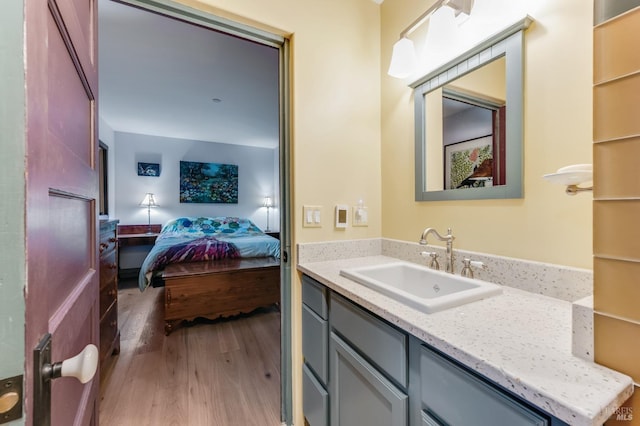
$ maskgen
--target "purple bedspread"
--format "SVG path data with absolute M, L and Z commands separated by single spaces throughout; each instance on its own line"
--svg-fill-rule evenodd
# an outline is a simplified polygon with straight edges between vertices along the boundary
M 165 266 L 172 263 L 179 263 L 209 260 L 215 260 L 225 258 L 235 258 L 240 257 L 240 253 L 236 246 L 231 243 L 225 241 L 221 241 L 212 236 L 205 236 L 203 237 L 167 247 L 161 252 L 153 262 L 149 270 L 152 271 L 164 269 Z

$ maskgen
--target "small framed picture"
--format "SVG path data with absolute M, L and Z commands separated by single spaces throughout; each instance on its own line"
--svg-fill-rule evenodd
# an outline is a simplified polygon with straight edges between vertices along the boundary
M 493 160 L 493 147 L 492 136 L 486 136 L 471 140 L 448 145 L 445 146 L 445 189 L 450 189 L 491 186 L 493 182 L 494 171 Z
M 156 163 L 150 163 L 138 162 L 137 173 L 140 176 L 145 176 L 158 177 L 160 174 L 160 165 Z

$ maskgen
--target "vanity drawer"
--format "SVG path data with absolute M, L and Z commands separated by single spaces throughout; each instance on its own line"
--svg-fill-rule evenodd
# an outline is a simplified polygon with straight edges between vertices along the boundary
M 329 414 L 329 397 L 328 393 L 322 385 L 316 378 L 305 363 L 303 366 L 303 414 L 307 423 L 311 426 L 327 426 Z
M 324 320 L 328 320 L 327 297 L 327 288 L 313 279 L 303 274 L 302 279 L 302 302 L 305 304 Z
M 548 419 L 461 367 L 443 357 L 422 344 L 420 348 L 421 393 L 422 423 L 428 425 L 444 424 L 457 425 L 493 425 L 526 426 L 532 425 L 541 426 L 550 424 Z
M 322 382 L 326 385 L 328 377 L 328 356 L 327 352 L 328 344 L 328 323 L 317 315 L 303 303 L 302 310 L 302 350 L 305 361 Z
M 408 380 L 408 338 L 406 334 L 353 304 L 342 297 L 332 292 L 331 297 L 331 327 L 347 340 L 355 348 L 400 385 L 406 388 Z

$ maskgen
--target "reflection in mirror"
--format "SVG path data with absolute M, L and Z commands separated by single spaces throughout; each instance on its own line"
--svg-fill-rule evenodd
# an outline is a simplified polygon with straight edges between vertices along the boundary
M 504 121 L 506 106 L 506 91 L 505 58 L 501 57 L 425 95 L 425 121 L 432 124 L 442 122 L 442 126 L 430 125 L 427 129 L 427 139 L 429 143 L 426 154 L 427 170 L 427 191 L 467 188 L 489 187 L 495 185 L 505 185 L 504 169 L 505 139 Z
M 416 201 L 507 198 L 522 198 L 523 132 L 523 32 L 532 22 L 528 17 L 481 43 L 460 57 L 437 69 L 412 84 L 414 90 L 416 147 L 415 156 L 416 178 Z

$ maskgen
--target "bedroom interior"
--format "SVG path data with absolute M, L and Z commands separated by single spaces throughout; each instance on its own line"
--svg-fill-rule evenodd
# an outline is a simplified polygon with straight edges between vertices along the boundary
M 189 410 L 180 414 L 192 424 L 231 424 L 245 414 L 265 411 L 260 417 L 280 421 L 280 307 L 278 50 L 109 0 L 100 0 L 100 139 L 106 159 L 104 189 L 106 204 L 102 209 L 104 246 L 100 246 L 104 266 L 101 305 L 102 353 L 100 422 L 108 425 L 147 422 L 145 406 L 126 407 L 132 396 L 120 391 L 123 380 L 154 381 L 158 378 L 145 375 L 153 370 L 135 368 L 140 363 L 160 363 L 175 391 L 187 394 L 194 385 L 213 398 L 220 409 L 208 412 L 206 399 L 186 398 L 179 404 Z M 167 395 L 153 391 L 153 405 L 172 406 L 175 400 L 157 401 Z M 228 380 L 237 380 L 235 392 L 220 391 Z M 173 349 L 188 356 L 174 358 Z M 151 389 L 165 388 L 160 381 Z M 111 241 L 118 240 L 116 252 Z

